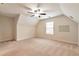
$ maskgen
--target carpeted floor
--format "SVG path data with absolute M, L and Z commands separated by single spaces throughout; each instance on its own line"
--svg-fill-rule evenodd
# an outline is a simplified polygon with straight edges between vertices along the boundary
M 3 56 L 78 56 L 79 54 L 79 47 L 75 45 L 70 44 L 61 42 L 51 40 L 36 38 L 32 38 L 34 39 L 29 39 L 20 41 L 16 42 L 18 41 L 12 41 L 8 42 L 0 43 L 0 55 Z

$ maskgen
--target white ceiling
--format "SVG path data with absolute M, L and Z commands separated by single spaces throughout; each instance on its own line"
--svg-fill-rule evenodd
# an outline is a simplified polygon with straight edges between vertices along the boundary
M 79 15 L 78 17 L 79 13 L 79 4 L 75 3 L 77 4 L 72 3 L 68 4 L 69 3 L 58 4 L 60 3 L 38 3 L 40 4 L 36 3 L 25 3 L 21 4 L 20 2 L 20 4 L 16 3 L 15 4 L 9 3 L 10 4 L 7 3 L 5 4 L 0 4 L 0 14 L 6 15 L 7 16 L 14 17 L 19 14 L 23 14 L 24 12 L 26 15 L 29 10 L 30 12 L 32 8 L 32 10 L 38 8 L 39 8 L 43 11 L 46 12 L 47 15 L 46 16 L 42 16 L 41 19 L 51 17 L 57 16 L 63 14 L 69 17 L 71 17 L 72 16 L 74 21 L 79 22 Z
M 30 9 L 26 8 L 26 11 L 25 8 L 17 4 L 5 3 L 7 4 L 0 4 L 0 14 L 2 14 L 7 16 L 14 17 L 18 14 L 20 14 L 25 12 Z
M 30 8 L 30 9 L 34 10 L 38 8 L 42 11 L 46 13 L 48 15 L 41 16 L 40 20 L 41 19 L 48 18 L 48 17 L 52 17 L 62 14 L 59 4 L 55 3 L 28 3 L 26 4 L 21 4 L 23 5 Z
M 0 14 L 4 14 L 8 16 L 13 16 L 14 18 L 15 14 L 27 13 L 27 11 L 31 11 L 31 8 L 33 10 L 37 8 L 38 8 L 38 4 L 34 3 L 36 4 L 32 3 L 20 4 L 13 4 L 9 3 L 11 4 L 0 4 Z M 41 18 L 46 18 L 56 16 L 58 13 L 58 15 L 61 14 L 61 11 L 59 7 L 59 4 L 52 4 L 48 3 L 50 4 L 46 3 L 44 4 L 39 4 L 39 8 L 47 14 L 46 16 L 42 16 Z M 5 10 L 6 10 L 6 11 L 5 12 Z

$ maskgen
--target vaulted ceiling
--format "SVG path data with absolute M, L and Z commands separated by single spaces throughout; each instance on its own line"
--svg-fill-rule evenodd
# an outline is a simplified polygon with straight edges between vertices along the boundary
M 15 4 L 9 3 L 3 3 L 5 4 L 0 4 L 0 14 L 5 15 L 10 17 L 14 17 L 20 14 L 24 14 L 22 13 L 27 14 L 28 14 L 30 18 L 31 18 L 35 19 L 33 18 L 37 19 L 34 17 L 30 17 L 30 14 L 27 12 L 30 11 L 39 7 L 40 9 L 46 13 L 46 15 L 41 17 L 40 19 L 43 19 L 56 16 L 63 14 L 67 16 L 76 22 L 78 22 L 79 24 L 79 5 L 77 2 L 76 4 L 72 3 L 68 4 L 69 3 L 38 3 L 40 4 L 36 3 L 23 3 L 25 4 L 21 3 L 23 4 L 19 3 L 13 3 Z
M 60 4 L 61 9 L 64 14 L 76 22 L 78 22 L 79 24 L 79 3 L 72 3 L 68 4 L 70 3 L 66 3 L 64 4 Z

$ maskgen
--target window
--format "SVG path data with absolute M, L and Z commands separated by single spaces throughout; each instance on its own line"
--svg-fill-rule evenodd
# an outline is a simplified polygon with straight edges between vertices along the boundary
M 54 32 L 53 25 L 54 27 L 54 22 L 47 22 L 46 25 L 46 34 L 54 34 L 54 33 L 53 30 Z
M 59 32 L 69 32 L 70 30 L 70 26 L 68 25 L 59 25 Z

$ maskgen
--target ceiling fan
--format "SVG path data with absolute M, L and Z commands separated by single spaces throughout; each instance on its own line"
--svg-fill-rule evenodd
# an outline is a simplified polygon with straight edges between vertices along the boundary
M 36 17 L 40 18 L 42 16 L 47 14 L 40 9 L 40 4 L 38 3 L 35 10 L 30 9 L 32 10 L 30 12 L 30 10 L 26 13 L 30 13 L 31 15 L 31 17 Z
M 40 18 L 42 15 L 46 15 L 46 13 L 40 11 L 40 9 L 38 9 L 36 10 L 27 12 L 32 14 L 31 17 L 35 16 Z

